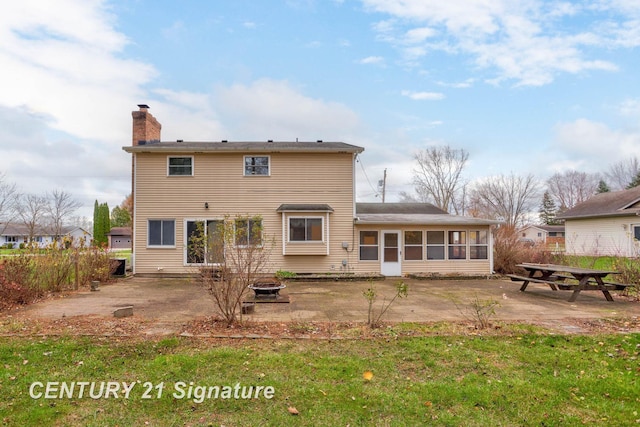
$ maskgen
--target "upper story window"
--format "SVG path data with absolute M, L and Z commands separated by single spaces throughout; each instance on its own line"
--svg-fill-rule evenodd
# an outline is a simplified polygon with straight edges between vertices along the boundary
M 293 242 L 296 241 L 323 241 L 323 218 L 300 218 L 293 217 L 289 219 L 289 241 Z
M 193 157 L 189 156 L 183 156 L 177 157 L 169 156 L 168 159 L 168 176 L 193 176 Z
M 269 156 L 244 156 L 244 176 L 270 176 L 270 160 Z

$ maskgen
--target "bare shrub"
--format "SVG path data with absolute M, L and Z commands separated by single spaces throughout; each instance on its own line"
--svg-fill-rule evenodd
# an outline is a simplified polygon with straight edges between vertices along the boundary
M 466 312 L 467 317 L 474 322 L 476 329 L 485 329 L 491 326 L 491 319 L 496 315 L 495 309 L 499 306 L 498 302 L 492 299 L 481 300 L 476 296 L 469 305 Z
M 614 261 L 612 266 L 614 270 L 619 272 L 620 274 L 616 275 L 616 281 L 623 283 L 633 285 L 626 288 L 624 292 L 630 296 L 635 296 L 636 300 L 640 300 L 640 263 L 637 259 L 621 258 L 616 258 Z
M 73 247 L 69 249 L 63 249 L 64 245 L 58 245 L 54 243 L 50 247 L 41 249 L 34 245 L 30 246 L 28 250 L 3 259 L 0 265 L 0 306 L 8 306 L 16 304 L 28 304 L 48 294 L 60 292 L 75 287 L 74 284 L 86 285 L 93 280 L 105 282 L 110 279 L 110 275 L 117 266 L 117 261 L 113 260 L 104 249 L 97 248 Z
M 108 252 L 103 248 L 93 246 L 86 248 L 76 248 L 74 252 L 74 256 L 77 263 L 77 274 L 76 281 L 81 286 L 87 286 L 92 281 L 97 281 L 106 282 L 110 280 L 110 274 L 114 271 L 117 266 L 117 262 L 110 257 Z
M 73 267 L 73 263 L 68 251 L 56 249 L 48 249 L 45 253 L 33 256 L 32 279 L 31 287 L 40 288 L 42 293 L 55 292 L 60 292 L 71 282 Z
M 402 281 L 398 281 L 396 284 L 396 293 L 387 303 L 384 299 L 381 304 L 377 313 L 374 310 L 374 304 L 377 298 L 378 294 L 373 284 L 370 284 L 369 288 L 362 292 L 368 303 L 368 311 L 367 324 L 372 330 L 380 325 L 380 320 L 395 300 L 399 298 L 405 298 L 408 294 L 408 286 Z
M 32 302 L 39 297 L 38 289 L 34 289 L 30 286 L 32 271 L 31 259 L 25 256 L 18 256 L 4 259 L 0 266 L 0 308 L 5 308 L 15 304 L 27 304 Z
M 494 236 L 494 270 L 499 273 L 508 274 L 516 272 L 518 269 L 516 265 L 523 262 L 540 263 L 548 263 L 552 261 L 553 255 L 542 245 L 536 244 L 532 246 L 527 245 L 519 241 L 518 233 L 514 227 L 504 226 L 496 230 Z
M 227 217 L 222 221 L 210 225 L 199 221 L 189 236 L 189 252 L 191 256 L 191 262 L 197 261 L 201 265 L 199 276 L 204 286 L 210 293 L 226 324 L 230 326 L 242 319 L 242 303 L 249 290 L 248 286 L 252 285 L 258 279 L 264 277 L 274 240 L 268 241 L 263 234 L 262 218 L 258 216 L 237 216 L 233 218 Z

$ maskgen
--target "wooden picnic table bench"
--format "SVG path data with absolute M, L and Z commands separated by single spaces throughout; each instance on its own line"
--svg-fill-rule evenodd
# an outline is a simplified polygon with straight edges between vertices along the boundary
M 573 292 L 568 302 L 574 302 L 581 291 L 586 290 L 600 290 L 608 301 L 614 301 L 609 290 L 625 290 L 629 285 L 607 281 L 603 281 L 605 277 L 612 274 L 620 274 L 617 272 L 582 268 L 551 264 L 523 263 L 516 265 L 528 272 L 528 276 L 524 276 L 512 274 L 507 275 L 512 281 L 523 281 L 520 291 L 525 291 L 529 283 L 539 283 L 549 285 L 552 290 L 571 290 Z

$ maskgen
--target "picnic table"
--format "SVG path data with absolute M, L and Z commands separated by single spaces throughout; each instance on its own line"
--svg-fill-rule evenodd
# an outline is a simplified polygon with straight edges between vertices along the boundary
M 603 280 L 606 276 L 616 274 L 620 272 L 575 267 L 552 264 L 522 263 L 516 266 L 528 271 L 528 276 L 512 275 L 514 274 L 507 275 L 512 281 L 523 281 L 520 291 L 525 291 L 529 283 L 539 283 L 549 285 L 552 290 L 557 291 L 558 289 L 574 291 L 568 301 L 574 302 L 582 290 L 600 290 L 608 301 L 614 301 L 609 290 L 623 290 L 630 285 L 627 285 Z

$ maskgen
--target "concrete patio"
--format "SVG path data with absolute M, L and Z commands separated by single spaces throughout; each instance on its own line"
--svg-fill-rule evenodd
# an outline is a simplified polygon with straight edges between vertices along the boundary
M 582 292 L 575 303 L 568 302 L 570 291 L 553 291 L 545 285 L 531 284 L 525 293 L 519 291 L 520 284 L 506 279 L 444 280 L 422 280 L 402 279 L 408 286 L 408 297 L 396 300 L 381 320 L 395 322 L 407 321 L 421 322 L 462 320 L 470 314 L 470 304 L 475 300 L 482 302 L 493 301 L 498 303 L 494 319 L 498 320 L 540 323 L 551 323 L 569 318 L 589 319 L 594 318 L 640 316 L 640 304 L 613 293 L 615 301 L 607 302 L 601 292 Z M 212 298 L 204 288 L 186 279 L 130 278 L 101 286 L 97 292 L 84 290 L 59 298 L 54 298 L 21 308 L 13 314 L 21 316 L 52 319 L 77 316 L 103 316 L 112 318 L 115 309 L 132 305 L 135 317 L 161 323 L 184 322 L 217 313 Z M 365 281 L 346 282 L 323 281 L 319 282 L 286 282 L 287 288 L 280 292 L 288 297 L 290 303 L 259 303 L 248 317 L 258 321 L 327 321 L 331 322 L 352 321 L 365 322 L 367 318 L 367 301 L 361 293 L 372 284 Z M 383 301 L 388 302 L 395 294 L 395 283 L 400 279 L 389 279 L 372 282 L 379 296 L 375 304 L 376 310 Z

